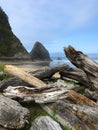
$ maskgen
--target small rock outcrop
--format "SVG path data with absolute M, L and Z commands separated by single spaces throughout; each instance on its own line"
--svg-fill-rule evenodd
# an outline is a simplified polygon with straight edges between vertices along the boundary
M 18 102 L 8 98 L 4 96 L 0 95 L 0 125 L 6 128 L 13 129 L 19 129 L 24 128 L 24 127 L 26 124 L 27 120 L 29 116 L 29 112 L 27 108 L 22 107 Z
M 31 130 L 62 130 L 62 129 L 58 123 L 48 116 L 41 116 L 37 118 L 33 121 L 31 128 L 29 129 Z
M 33 60 L 39 60 L 50 61 L 51 59 L 48 51 L 40 42 L 36 42 L 34 45 L 34 46 L 30 53 L 32 61 Z
M 0 6 L 0 59 L 30 59 L 30 55 L 29 54 L 23 46 L 19 39 L 13 34 L 11 27 L 8 20 L 8 16 L 6 14 L 2 9 Z

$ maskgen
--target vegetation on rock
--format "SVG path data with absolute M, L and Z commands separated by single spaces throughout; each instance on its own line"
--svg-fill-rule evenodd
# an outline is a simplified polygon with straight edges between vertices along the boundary
M 18 58 L 30 58 L 29 54 L 23 46 L 21 42 L 19 40 L 13 33 L 10 25 L 8 20 L 8 16 L 6 14 L 2 9 L 0 6 L 0 58 L 4 58 L 8 57 L 9 59 L 9 57 Z

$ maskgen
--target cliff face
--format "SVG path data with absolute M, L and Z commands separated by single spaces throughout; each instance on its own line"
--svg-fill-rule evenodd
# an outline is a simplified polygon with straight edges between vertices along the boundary
M 30 53 L 32 61 L 33 60 L 44 60 L 47 61 L 45 60 L 50 61 L 51 60 L 48 50 L 39 42 L 36 42 L 34 45 L 34 46 Z
M 3 58 L 7 59 L 7 58 L 11 59 L 9 58 L 14 59 L 30 59 L 30 55 L 29 54 L 23 46 L 21 42 L 19 40 L 13 33 L 10 26 L 8 19 L 8 17 L 2 9 L 0 6 L 0 59 L 5 59 Z

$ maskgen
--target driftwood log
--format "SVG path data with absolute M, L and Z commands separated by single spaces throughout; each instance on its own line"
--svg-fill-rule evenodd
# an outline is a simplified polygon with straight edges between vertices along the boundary
M 38 91 L 37 89 L 25 86 L 18 86 L 14 87 L 10 86 L 5 89 L 3 95 L 5 95 L 7 97 L 18 100 L 20 102 L 26 102 L 35 101 L 37 103 L 46 103 L 55 102 L 57 100 L 61 99 L 65 99 L 67 96 L 68 98 L 67 93 L 70 91 L 68 90 L 75 88 L 73 87 L 77 87 L 74 85 L 70 85 L 61 80 L 58 80 L 57 82 L 50 84 L 48 84 L 46 89 L 43 89 Z
M 60 123 L 58 123 L 51 118 L 52 117 L 46 116 L 41 116 L 37 117 L 32 123 L 32 125 L 30 129 L 31 130 L 62 130 L 61 126 L 58 124 Z
M 42 89 L 46 87 L 46 84 L 42 81 L 39 79 L 24 71 L 19 69 L 18 67 L 11 65 L 5 65 L 5 66 L 4 70 L 9 73 L 13 74 L 13 75 L 18 77 L 19 78 L 28 83 L 31 85 L 32 85 L 38 89 Z
M 67 57 L 71 62 L 73 64 L 77 67 L 85 72 L 87 77 L 87 81 L 86 85 L 87 83 L 89 87 L 94 90 L 98 90 L 98 63 L 94 61 L 86 55 L 83 53 L 74 49 L 72 46 L 68 46 L 68 48 L 66 48 L 65 46 L 64 51 Z
M 27 123 L 30 116 L 29 110 L 28 109 L 23 107 L 16 101 L 8 98 L 4 96 L 0 95 L 0 126 L 2 126 L 6 128 L 13 129 L 18 129 L 16 130 L 24 128 Z
M 57 72 L 59 72 L 64 69 L 68 69 L 70 67 L 66 64 L 61 64 L 63 65 L 59 65 L 54 67 L 48 67 L 38 70 L 32 72 L 31 70 L 29 73 L 36 77 L 40 79 L 50 78 Z
M 65 64 L 61 65 L 60 65 L 53 67 L 47 67 L 43 69 L 38 70 L 31 72 L 33 71 L 28 71 L 26 72 L 22 70 L 21 71 L 18 67 L 10 65 L 6 65 L 4 70 L 9 73 L 13 74 L 14 76 L 18 76 L 13 78 L 12 78 L 7 81 L 2 81 L 0 84 L 0 89 L 1 91 L 5 88 L 3 87 L 8 85 L 12 86 L 15 86 L 16 83 L 16 87 L 18 85 L 25 85 L 25 84 L 30 86 L 30 85 L 34 86 L 39 89 L 42 88 L 46 87 L 46 84 L 39 79 L 51 78 L 56 72 L 62 71 L 60 70 L 65 69 L 67 69 L 69 66 Z
M 72 102 L 67 101 L 69 100 L 64 100 L 62 101 L 60 100 L 52 104 L 46 104 L 42 105 L 42 108 L 48 112 L 51 116 L 54 115 L 55 115 L 55 119 L 56 119 L 64 126 L 70 127 L 69 128 L 69 129 L 74 130 L 98 130 L 98 108 L 92 107 L 91 107 L 87 105 L 81 104 L 83 105 L 75 104 Z
M 2 92 L 4 90 L 9 86 L 14 86 L 12 87 L 19 86 L 29 86 L 31 85 L 27 83 L 20 79 L 16 77 L 11 77 L 13 78 L 6 79 L 1 81 L 0 84 L 0 91 Z
M 73 68 L 69 66 L 66 70 L 66 68 L 61 70 L 59 73 L 62 79 L 64 79 L 68 78 L 72 80 L 72 79 L 77 81 L 81 84 L 82 84 L 87 87 L 89 87 L 88 80 L 86 75 L 85 72 L 80 69 L 76 68 Z
M 68 96 L 74 103 L 78 104 L 91 106 L 97 108 L 98 108 L 98 104 L 97 104 L 93 101 L 86 97 L 80 94 L 79 94 L 72 90 L 70 90 L 68 94 Z
M 88 91 L 88 95 L 94 98 L 94 97 L 95 92 L 97 94 L 96 99 L 98 96 L 98 64 L 86 55 L 79 51 L 76 51 L 73 47 L 69 46 L 68 48 L 64 48 L 64 51 L 69 60 L 78 68 L 71 68 L 70 66 L 66 65 L 61 65 L 56 67 L 48 68 L 50 67 L 40 70 L 38 70 L 34 72 L 26 72 L 21 70 L 17 67 L 9 65 L 5 65 L 5 71 L 12 74 L 16 76 L 28 84 L 24 86 L 20 86 L 16 84 L 16 87 L 13 87 L 13 81 L 11 86 L 7 87 L 4 91 L 4 86 L 2 82 L 1 85 L 1 90 L 3 90 L 3 96 L 4 95 L 13 99 L 15 99 L 21 102 L 25 102 L 34 101 L 40 104 L 42 104 L 43 109 L 44 109 L 49 113 L 56 116 L 54 117 L 64 126 L 68 126 L 73 130 L 97 130 L 98 128 L 98 104 L 83 95 L 79 94 L 72 90 L 74 88 L 73 84 L 71 87 L 70 85 L 65 83 L 64 81 L 59 84 L 57 83 L 47 84 L 39 79 L 50 78 L 54 73 L 59 72 L 62 78 L 66 77 L 77 81 L 92 90 L 96 90 L 96 92 L 94 91 Z M 16 77 L 16 81 L 19 80 Z M 8 81 L 7 83 L 10 85 Z M 32 87 L 29 86 L 30 84 Z M 33 88 L 34 85 L 35 88 Z M 49 104 L 44 104 L 47 103 Z
M 89 89 L 85 89 L 84 95 L 90 99 L 98 103 L 98 92 L 94 91 L 90 91 Z

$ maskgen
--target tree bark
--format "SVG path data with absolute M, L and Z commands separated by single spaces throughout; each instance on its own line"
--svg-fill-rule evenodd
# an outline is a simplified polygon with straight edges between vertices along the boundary
M 73 64 L 77 67 L 84 71 L 86 73 L 89 85 L 91 88 L 91 89 L 96 90 L 98 90 L 98 63 L 94 61 L 86 55 L 81 52 L 76 50 L 71 46 L 67 47 L 69 48 L 64 48 L 64 51 L 67 57 L 71 62 Z
M 5 66 L 4 70 L 9 73 L 10 73 L 15 76 L 30 84 L 31 85 L 32 85 L 38 89 L 42 89 L 46 87 L 47 86 L 44 82 L 39 79 L 24 71 L 23 71 L 17 67 L 12 65 L 5 65 Z

